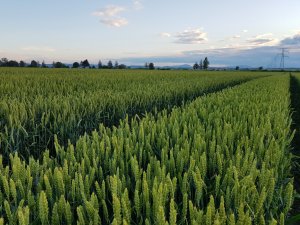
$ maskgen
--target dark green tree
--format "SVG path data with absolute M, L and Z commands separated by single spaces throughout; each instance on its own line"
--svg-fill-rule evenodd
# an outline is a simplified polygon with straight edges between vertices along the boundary
M 199 67 L 200 70 L 203 70 L 203 62 L 204 61 L 200 60 Z
M 118 69 L 119 66 L 118 61 L 115 61 L 114 68 L 117 69 Z
M 98 69 L 101 69 L 103 66 L 101 60 L 99 60 L 98 65 Z
M 25 62 L 21 60 L 19 64 L 20 67 L 25 67 L 26 65 L 26 63 Z
M 149 68 L 150 70 L 154 70 L 155 68 L 154 63 L 150 62 L 152 63 L 149 63 Z
M 13 60 L 9 60 L 7 64 L 8 67 L 19 67 L 19 63 L 17 61 Z
M 89 67 L 87 68 L 90 68 L 90 64 L 86 58 L 85 60 L 81 62 L 81 67 L 85 68 Z
M 0 61 L 0 66 L 6 67 L 7 65 L 8 67 L 8 59 L 6 58 L 2 58 Z
M 203 69 L 207 70 L 209 66 L 210 62 L 209 62 L 207 57 L 206 56 L 203 62 Z
M 32 60 L 29 67 L 38 67 L 39 65 L 39 63 L 37 61 L 33 60 Z
M 41 67 L 43 68 L 47 68 L 47 66 L 43 60 Z
M 77 62 L 74 62 L 72 66 L 72 68 L 79 68 L 80 66 L 81 65 Z
M 118 69 L 126 69 L 128 67 L 124 64 L 120 64 L 118 67 Z
M 194 71 L 195 70 L 198 70 L 199 68 L 198 62 L 197 64 L 196 62 L 193 66 Z
M 53 68 L 68 68 L 68 66 L 67 66 L 61 62 L 53 62 Z
M 112 69 L 113 68 L 113 64 L 111 60 L 109 60 L 107 65 L 108 69 Z

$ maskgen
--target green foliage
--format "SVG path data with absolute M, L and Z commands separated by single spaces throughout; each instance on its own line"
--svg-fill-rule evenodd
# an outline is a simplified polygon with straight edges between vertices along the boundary
M 64 141 L 58 137 L 55 143 L 56 152 L 52 155 L 49 150 L 41 151 L 39 159 L 31 157 L 27 161 L 20 153 L 10 154 L 6 163 L 0 158 L 0 218 L 0 223 L 21 224 L 207 224 L 283 224 L 293 201 L 293 180 L 290 176 L 291 159 L 290 148 L 291 136 L 290 127 L 291 121 L 289 87 L 289 76 L 281 75 L 253 80 L 232 88 L 198 98 L 194 101 L 168 111 L 148 113 L 143 119 L 137 117 L 121 120 L 118 126 L 106 127 L 102 124 L 92 133 L 83 135 L 73 144 L 69 143 L 66 148 Z
M 74 143 L 82 134 L 98 129 L 100 123 L 110 126 L 118 124 L 120 119 L 132 118 L 138 114 L 143 114 L 157 110 L 167 109 L 171 110 L 174 105 L 178 105 L 192 100 L 201 95 L 211 92 L 261 76 L 261 74 L 247 73 L 237 74 L 209 72 L 203 73 L 191 73 L 187 71 L 176 72 L 172 71 L 139 71 L 132 70 L 128 71 L 108 70 L 71 70 L 60 69 L 54 70 L 27 68 L 26 70 L 15 68 L 0 68 L 0 142 L 2 153 L 7 161 L 9 153 L 18 151 L 21 155 L 27 159 L 31 156 L 39 158 L 43 149 L 50 148 L 50 155 L 54 155 L 54 137 L 56 133 L 60 143 L 67 144 L 69 139 Z
M 39 218 L 41 222 L 42 225 L 43 223 L 43 225 L 48 223 L 48 213 L 49 215 L 48 203 L 46 195 L 44 191 L 43 190 L 40 194 L 38 203 L 39 213 Z

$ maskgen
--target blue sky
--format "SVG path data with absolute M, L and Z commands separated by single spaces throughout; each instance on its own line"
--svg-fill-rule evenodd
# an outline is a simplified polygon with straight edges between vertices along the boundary
M 219 0 L 204 1 L 198 0 L 177 1 L 165 0 L 129 0 L 119 1 L 97 0 L 48 0 L 40 1 L 32 0 L 20 1 L 12 0 L 8 1 L 0 0 L 0 16 L 1 24 L 0 47 L 0 56 L 19 60 L 23 59 L 28 61 L 34 59 L 50 63 L 54 61 L 61 61 L 69 63 L 87 58 L 90 62 L 95 63 L 100 59 L 105 63 L 109 59 L 128 64 L 141 64 L 152 61 L 158 65 L 189 64 L 208 56 L 212 65 L 227 66 L 243 65 L 252 66 L 279 66 L 280 56 L 280 47 L 289 47 L 287 66 L 300 66 L 300 0 L 254 0 L 250 1 L 232 0 L 223 1 Z

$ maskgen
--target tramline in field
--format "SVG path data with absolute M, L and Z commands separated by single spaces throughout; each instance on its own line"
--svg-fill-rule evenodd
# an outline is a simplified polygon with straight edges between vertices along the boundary
M 73 143 L 83 134 L 98 128 L 100 123 L 110 126 L 117 125 L 120 119 L 131 118 L 137 114 L 141 115 L 147 112 L 154 112 L 155 110 L 170 109 L 174 106 L 190 101 L 203 94 L 212 92 L 262 76 L 260 73 L 222 73 L 212 72 L 204 73 L 185 71 L 125 71 L 107 70 L 103 71 L 95 70 L 66 70 L 28 69 L 0 69 L 0 144 L 2 152 L 6 157 L 12 152 L 18 152 L 25 157 L 33 156 L 37 159 L 45 148 L 53 149 L 54 135 L 57 134 L 59 141 L 67 144 L 70 139 Z

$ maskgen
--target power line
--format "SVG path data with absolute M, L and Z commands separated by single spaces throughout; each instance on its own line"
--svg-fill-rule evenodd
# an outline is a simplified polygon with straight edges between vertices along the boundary
M 287 54 L 289 53 L 288 50 L 288 48 L 281 48 L 281 54 L 280 67 L 283 71 L 285 67 L 285 58 L 288 58 Z
M 277 68 L 277 66 L 280 65 L 276 62 L 280 61 L 278 59 L 280 55 L 281 57 L 281 53 L 278 54 L 277 53 L 268 65 L 267 68 Z

